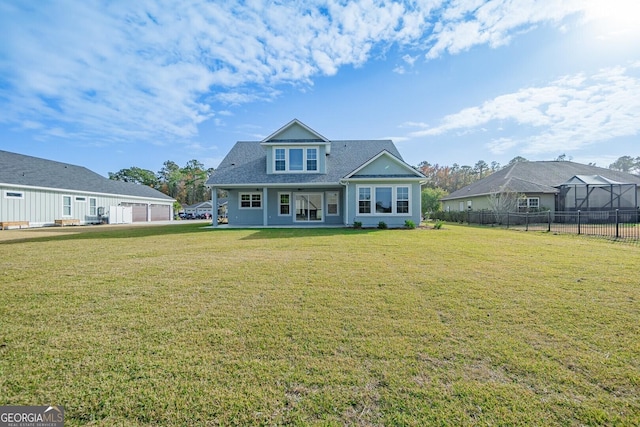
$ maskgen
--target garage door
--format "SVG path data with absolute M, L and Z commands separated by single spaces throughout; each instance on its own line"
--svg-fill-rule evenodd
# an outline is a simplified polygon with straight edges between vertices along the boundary
M 166 221 L 171 219 L 171 213 L 170 206 L 166 205 L 157 205 L 151 204 L 151 221 Z
M 133 222 L 147 222 L 147 204 L 133 203 L 122 203 L 121 206 L 128 206 L 132 207 L 132 218 Z

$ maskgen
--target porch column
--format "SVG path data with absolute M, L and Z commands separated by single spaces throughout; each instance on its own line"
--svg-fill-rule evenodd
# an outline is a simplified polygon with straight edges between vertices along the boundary
M 267 226 L 268 224 L 268 209 L 267 196 L 268 190 L 267 192 L 267 187 L 263 187 L 262 194 L 262 199 L 263 219 L 263 226 Z
M 214 186 L 211 189 L 211 198 L 212 208 L 211 217 L 212 221 L 211 225 L 214 227 L 218 227 L 218 213 L 217 190 Z

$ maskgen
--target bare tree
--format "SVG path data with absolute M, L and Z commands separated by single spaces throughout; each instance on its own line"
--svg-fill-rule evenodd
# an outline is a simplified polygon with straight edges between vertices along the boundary
M 517 212 L 518 208 L 519 200 L 524 197 L 524 195 L 508 189 L 502 192 L 494 192 L 487 196 L 490 210 L 494 213 L 496 221 L 500 224 L 506 223 L 508 212 Z

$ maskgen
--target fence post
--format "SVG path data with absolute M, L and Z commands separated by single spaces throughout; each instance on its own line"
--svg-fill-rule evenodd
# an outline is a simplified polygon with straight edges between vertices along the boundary
M 506 228 L 509 229 L 509 222 L 510 218 L 510 214 L 507 210 L 506 217 L 507 215 Z
M 616 231 L 616 238 L 619 238 L 619 209 L 616 209 L 615 214 L 615 219 L 616 223 L 615 227 Z
M 551 211 L 549 211 L 551 210 L 547 211 L 548 223 L 548 227 L 547 231 L 550 232 L 551 230 Z
M 528 231 L 529 219 L 528 210 L 525 214 L 525 221 L 526 225 L 525 227 L 525 231 Z
M 577 234 L 580 235 L 581 233 L 581 212 L 579 209 L 577 212 L 577 226 L 578 230 Z

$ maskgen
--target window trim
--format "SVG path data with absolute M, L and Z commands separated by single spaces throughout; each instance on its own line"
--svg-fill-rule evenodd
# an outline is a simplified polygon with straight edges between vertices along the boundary
M 407 184 L 397 184 L 393 185 L 385 184 L 373 184 L 371 185 L 357 185 L 356 188 L 357 197 L 356 202 L 356 208 L 357 216 L 376 216 L 380 217 L 389 216 L 411 216 L 412 206 L 411 194 L 412 190 L 411 185 Z M 376 188 L 392 188 L 391 213 L 380 213 L 376 212 Z M 404 213 L 398 213 L 398 188 L 407 188 L 408 190 L 407 194 L 408 212 Z M 362 213 L 360 207 L 360 201 L 369 201 L 369 213 Z M 360 199 L 360 190 L 360 189 L 369 188 L 369 200 Z M 404 199 L 399 200 L 404 202 Z
M 279 147 L 275 147 L 273 152 L 274 158 L 274 172 L 285 172 L 287 168 L 287 152 L 286 148 Z M 278 169 L 278 162 L 284 162 L 281 164 L 285 167 L 282 169 Z M 283 155 L 283 157 L 282 158 L 278 158 L 278 152 L 281 151 Z
M 291 217 L 292 213 L 291 205 L 291 201 L 292 197 L 290 192 L 279 192 L 278 195 L 278 216 L 283 217 Z M 289 213 L 285 214 L 282 213 L 282 207 L 284 206 L 288 206 Z M 282 203 L 282 196 L 288 196 L 288 203 Z
M 357 203 L 357 209 L 358 215 L 372 215 L 372 187 L 368 186 L 357 186 L 357 192 L 358 196 Z M 361 212 L 361 203 L 368 203 L 368 212 Z M 362 198 L 361 190 L 366 189 L 368 190 L 368 198 Z
M 62 217 L 72 217 L 73 213 L 73 197 L 70 195 L 62 195 Z M 67 205 L 65 203 L 65 198 L 69 198 L 69 204 Z M 68 207 L 69 211 L 69 215 L 65 213 L 65 208 Z
M 325 194 L 326 207 L 326 211 L 325 215 L 328 216 L 339 216 L 340 214 L 340 192 L 338 191 L 326 191 Z M 329 206 L 330 205 L 329 201 L 331 196 L 332 196 L 335 195 L 335 197 L 336 213 L 330 213 Z M 335 203 L 330 203 L 333 204 Z
M 238 197 L 238 201 L 239 209 L 246 210 L 252 209 L 256 210 L 258 209 L 262 209 L 262 192 L 241 192 Z M 243 203 L 242 196 L 249 196 L 249 207 L 242 206 L 242 201 Z M 259 206 L 253 206 L 257 200 Z M 254 199 L 254 196 L 257 196 L 257 199 Z
M 283 146 L 273 147 L 272 171 L 277 174 L 282 173 L 318 173 L 320 168 L 319 162 L 320 154 L 319 146 L 312 146 L 296 145 L 294 146 L 281 147 Z M 302 169 L 290 170 L 290 150 L 302 150 Z M 316 169 L 308 169 L 309 161 L 315 161 Z M 278 150 L 284 150 L 284 159 L 278 158 L 277 154 Z M 309 159 L 309 150 L 315 150 L 315 159 Z M 278 162 L 284 162 L 284 169 L 279 170 L 277 167 Z
M 528 197 L 524 197 L 519 199 L 518 202 L 518 209 L 538 209 L 540 206 L 540 197 Z M 537 202 L 535 206 L 534 205 L 533 207 L 531 202 L 534 200 Z
M 97 198 L 93 197 L 89 197 L 88 199 L 89 203 L 89 215 L 92 216 L 97 216 Z
M 22 191 L 9 190 L 5 190 L 4 193 L 4 198 L 7 199 L 12 199 L 19 200 L 24 199 L 24 192 Z
M 411 210 L 410 191 L 410 187 L 408 186 L 398 186 L 395 190 L 395 194 L 396 198 L 395 202 L 396 214 L 399 215 L 405 215 L 410 214 Z M 398 212 L 399 204 L 401 202 L 406 202 L 406 204 L 407 212 L 401 212 L 403 213 Z M 406 199 L 404 198 L 400 199 L 398 190 L 401 188 L 406 188 L 407 190 L 406 195 Z

